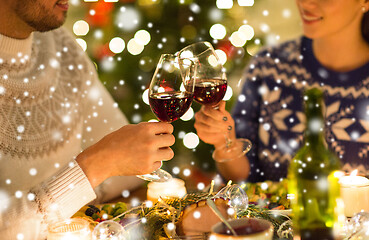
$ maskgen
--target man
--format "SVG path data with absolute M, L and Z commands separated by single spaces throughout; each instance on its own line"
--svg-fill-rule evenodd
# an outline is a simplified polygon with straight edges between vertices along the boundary
M 170 147 L 174 142 L 173 127 L 166 123 L 142 123 L 135 125 L 126 125 L 127 121 L 98 79 L 94 66 L 69 33 L 59 27 L 64 23 L 68 8 L 68 0 L 0 0 L 0 122 L 1 126 L 0 133 L 0 231 L 1 239 L 44 239 L 47 225 L 52 222 L 69 217 L 81 207 L 96 198 L 94 188 L 110 196 L 121 192 L 131 182 L 133 186 L 137 186 L 137 181 L 122 177 L 109 178 L 113 176 L 147 174 L 160 167 L 162 160 L 169 160 L 174 156 Z M 101 184 L 108 178 L 109 184 Z M 116 185 L 110 191 L 108 185 Z

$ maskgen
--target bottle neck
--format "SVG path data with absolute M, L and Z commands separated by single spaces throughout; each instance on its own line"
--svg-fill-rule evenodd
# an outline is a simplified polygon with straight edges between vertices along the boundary
M 323 106 L 322 101 L 308 101 L 306 104 L 306 121 L 305 140 L 305 144 L 308 144 L 307 143 L 311 146 L 323 146 L 320 144 L 325 144 L 324 131 L 324 125 Z

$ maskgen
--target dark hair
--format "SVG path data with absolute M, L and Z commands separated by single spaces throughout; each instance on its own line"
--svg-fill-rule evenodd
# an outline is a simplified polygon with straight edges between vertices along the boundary
M 361 31 L 363 36 L 367 43 L 368 42 L 369 44 L 369 12 L 367 11 L 364 15 L 362 19 L 361 26 Z

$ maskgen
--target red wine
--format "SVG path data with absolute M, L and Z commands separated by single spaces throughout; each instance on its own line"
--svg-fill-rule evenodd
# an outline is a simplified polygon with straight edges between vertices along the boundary
M 218 104 L 223 98 L 226 92 L 227 86 L 227 81 L 223 79 L 200 79 L 202 80 L 197 79 L 195 84 L 194 95 L 195 100 L 200 103 L 206 105 L 214 106 Z
M 182 116 L 188 110 L 191 105 L 193 97 L 193 94 L 188 92 L 165 92 L 161 93 L 156 93 L 150 94 L 149 101 L 152 111 L 156 115 L 158 119 L 164 122 L 172 122 L 176 120 Z

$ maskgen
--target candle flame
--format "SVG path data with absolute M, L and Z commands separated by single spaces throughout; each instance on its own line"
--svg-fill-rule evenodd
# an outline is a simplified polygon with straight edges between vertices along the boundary
M 356 168 L 355 170 L 351 172 L 350 176 L 357 176 L 358 172 L 358 171 Z

